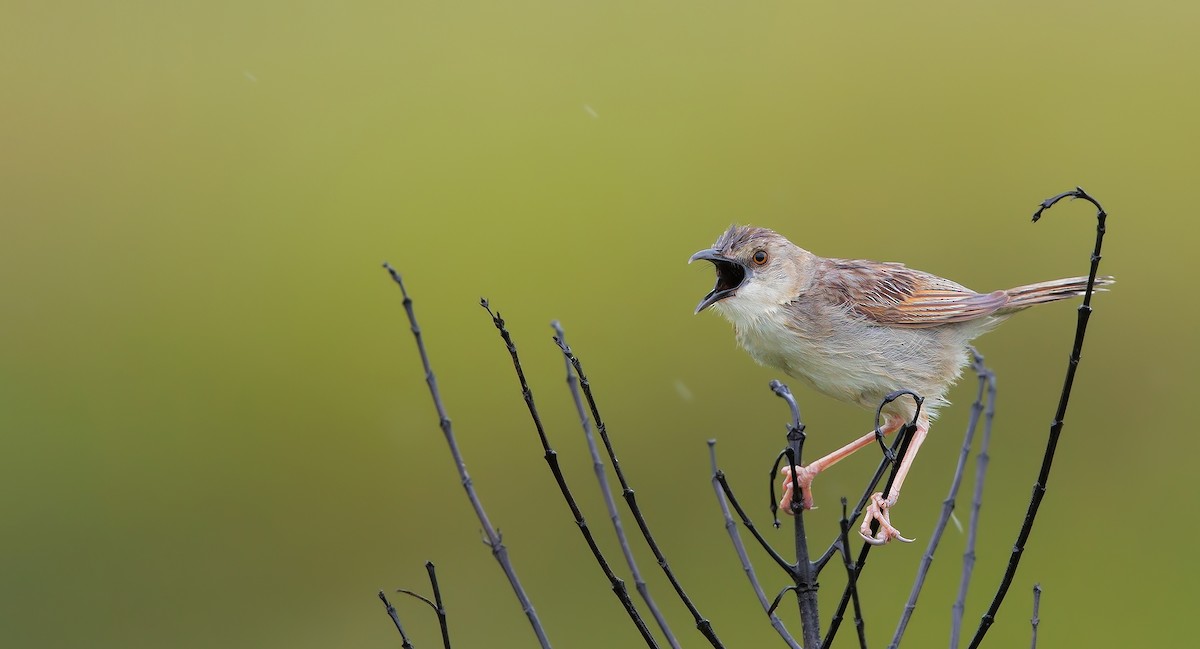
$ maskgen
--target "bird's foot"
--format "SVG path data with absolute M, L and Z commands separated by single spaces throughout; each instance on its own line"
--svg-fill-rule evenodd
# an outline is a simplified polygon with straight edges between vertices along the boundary
M 801 491 L 800 506 L 807 511 L 814 508 L 811 490 L 811 485 L 817 472 L 807 467 L 798 467 L 793 480 L 792 466 L 785 466 L 779 471 L 783 478 L 781 487 L 783 494 L 778 507 L 784 512 L 790 515 L 794 515 L 793 504 L 795 496 L 794 489 L 798 486 Z
M 871 501 L 866 510 L 860 530 L 860 534 L 867 543 L 874 545 L 883 545 L 894 539 L 907 543 L 912 543 L 913 539 L 904 538 L 890 522 L 890 509 L 896 502 L 884 498 L 882 493 L 877 492 L 871 496 Z M 871 528 L 873 522 L 878 522 L 878 530 L 872 535 Z

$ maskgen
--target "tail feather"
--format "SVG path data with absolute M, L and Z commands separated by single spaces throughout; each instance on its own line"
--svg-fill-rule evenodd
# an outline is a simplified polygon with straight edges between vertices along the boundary
M 1001 313 L 1019 310 L 1038 304 L 1056 301 L 1082 295 L 1086 292 L 1088 277 L 1076 277 L 1043 282 L 1021 286 L 1004 291 L 1009 301 L 1000 309 Z M 1104 291 L 1115 282 L 1115 278 L 1111 276 L 1096 277 L 1095 284 L 1095 291 Z

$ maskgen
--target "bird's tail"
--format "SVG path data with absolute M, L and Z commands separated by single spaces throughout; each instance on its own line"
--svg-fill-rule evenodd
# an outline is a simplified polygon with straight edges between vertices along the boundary
M 1074 277 L 1037 283 L 1017 287 L 1005 291 L 1009 301 L 999 310 L 1003 312 L 1011 312 L 1023 309 L 1038 304 L 1066 299 L 1084 294 L 1087 286 L 1088 277 Z M 1104 291 L 1115 282 L 1115 278 L 1111 276 L 1096 277 L 1095 284 L 1095 291 Z

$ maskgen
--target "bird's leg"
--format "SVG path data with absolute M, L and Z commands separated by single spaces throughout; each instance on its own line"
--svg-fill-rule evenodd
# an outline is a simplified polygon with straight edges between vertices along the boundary
M 835 451 L 805 466 L 797 467 L 796 479 L 792 480 L 792 466 L 785 466 L 779 471 L 783 476 L 782 490 L 783 494 L 779 506 L 782 511 L 792 515 L 793 487 L 798 484 L 802 494 L 801 504 L 804 509 L 813 509 L 813 502 L 811 491 L 811 485 L 817 474 L 849 456 L 858 450 L 876 441 L 878 433 L 889 435 L 899 429 L 906 421 L 898 415 L 886 414 L 883 424 L 878 431 L 872 431 Z
M 918 418 L 917 425 L 886 498 L 879 492 L 872 495 L 860 528 L 860 534 L 869 544 L 882 545 L 893 539 L 912 543 L 912 539 L 905 538 L 890 524 L 890 510 L 897 502 L 903 482 L 929 430 L 929 419 L 923 412 Z M 872 522 L 878 522 L 878 531 L 872 536 L 871 529 Z

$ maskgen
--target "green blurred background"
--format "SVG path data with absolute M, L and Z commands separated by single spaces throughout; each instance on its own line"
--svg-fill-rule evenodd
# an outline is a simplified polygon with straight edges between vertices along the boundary
M 456 646 L 532 647 L 533 635 L 479 534 L 436 422 L 396 289 L 378 265 L 388 259 L 405 274 L 469 468 L 555 647 L 638 646 L 639 640 L 585 549 L 545 467 L 502 345 L 476 300 L 487 295 L 509 320 L 553 441 L 604 547 L 615 552 L 547 323 L 561 318 L 597 389 L 617 450 L 675 570 L 729 647 L 778 646 L 729 548 L 708 481 L 706 438 L 719 437 L 722 463 L 765 524 L 764 473 L 781 444 L 787 410 L 766 388 L 776 372 L 752 364 L 718 316 L 691 312 L 712 282 L 712 270 L 683 263 L 734 221 L 772 226 L 818 254 L 899 260 L 985 290 L 1086 272 L 1095 221 L 1087 204 L 1060 205 L 1035 227 L 1028 220 L 1038 200 L 1081 183 L 1111 211 L 1103 271 L 1120 277 L 1114 292 L 1100 296 L 1049 494 L 1012 592 L 987 647 L 1027 643 L 1032 583 L 1042 582 L 1044 646 L 1161 646 L 1191 635 L 1198 526 L 1188 500 L 1199 447 L 1183 400 L 1194 398 L 1196 351 L 1190 258 L 1198 230 L 1188 189 L 1196 179 L 1200 7 L 1187 3 L 578 3 L 36 3 L 11 0 L 0 7 L 0 272 L 4 278 L 0 355 L 0 644 L 10 647 L 393 647 L 400 641 L 375 596 L 377 588 L 427 588 L 424 561 L 439 564 Z M 969 622 L 977 620 L 1000 575 L 1036 474 L 1075 324 L 1073 307 L 1057 304 L 1020 316 L 978 342 L 1000 379 L 999 409 Z M 894 519 L 917 542 L 873 552 L 862 590 L 873 644 L 890 636 L 951 475 L 974 384 L 964 381 L 921 454 Z M 965 535 L 950 526 L 905 646 L 943 646 Z M 870 429 L 870 415 L 798 387 L 814 455 Z M 876 456 L 867 452 L 819 479 L 810 527 L 822 539 L 836 530 L 838 496 L 857 493 Z M 651 586 L 687 646 L 706 645 L 645 552 Z M 419 646 L 438 646 L 435 618 L 417 601 L 394 599 Z M 842 581 L 836 569 L 822 578 L 825 616 Z M 785 584 L 756 553 L 769 591 Z

